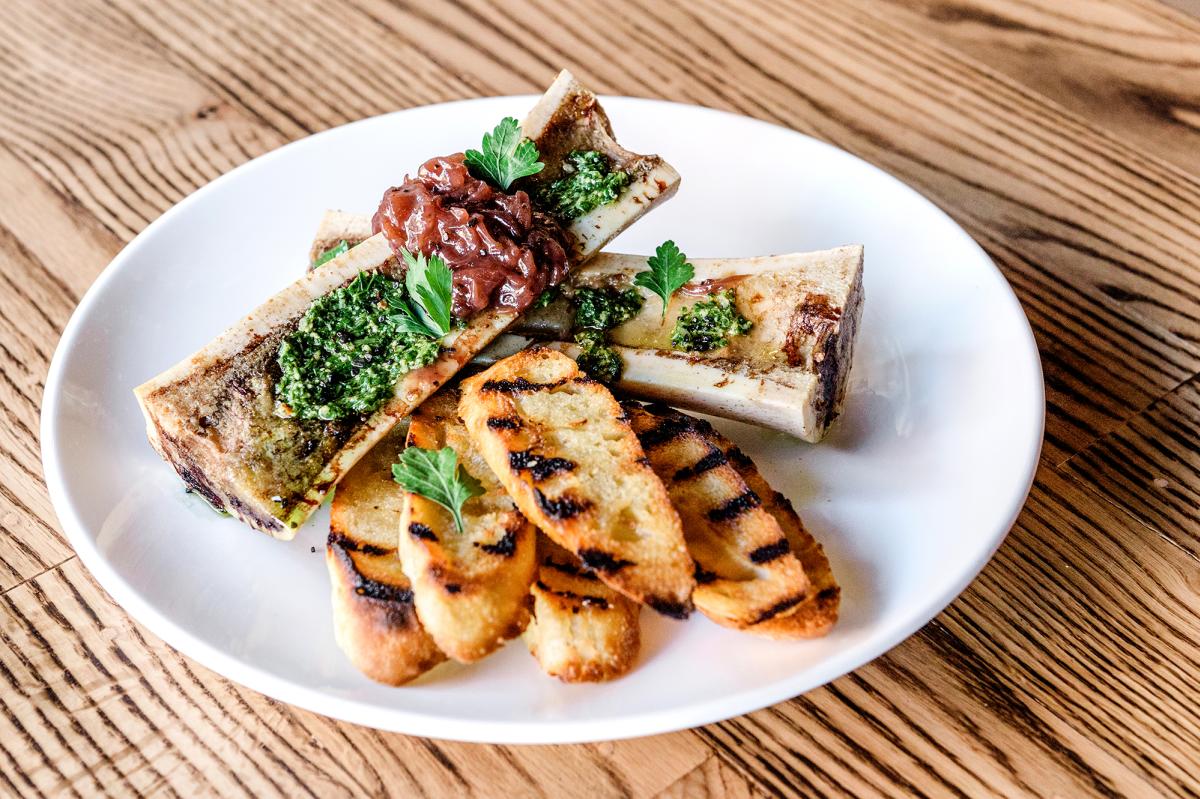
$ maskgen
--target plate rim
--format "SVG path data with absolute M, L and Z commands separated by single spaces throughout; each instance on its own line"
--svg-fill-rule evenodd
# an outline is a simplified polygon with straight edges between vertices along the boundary
M 461 99 L 408 108 L 357 120 L 298 139 L 256 157 L 211 180 L 163 212 L 124 246 L 108 263 L 84 293 L 60 335 L 46 377 L 39 426 L 42 469 L 49 497 L 68 543 L 95 580 L 129 616 L 179 652 L 232 681 L 270 697 L 322 715 L 383 730 L 438 739 L 485 743 L 542 744 L 620 740 L 688 729 L 749 713 L 819 688 L 887 653 L 938 615 L 972 583 L 1000 547 L 1023 509 L 1037 473 L 1045 430 L 1045 386 L 1040 355 L 1030 322 L 1011 285 L 981 246 L 947 212 L 915 188 L 855 154 L 791 128 L 730 111 L 658 99 L 603 94 L 602 102 L 674 106 L 789 133 L 869 169 L 875 178 L 890 182 L 943 220 L 989 268 L 1000 289 L 998 296 L 1012 306 L 1023 323 L 1024 359 L 1032 370 L 1032 393 L 1023 399 L 1031 404 L 1036 431 L 1026 446 L 1023 479 L 1017 480 L 1006 520 L 986 536 L 987 547 L 947 590 L 906 611 L 900 622 L 893 622 L 891 635 L 854 644 L 799 674 L 760 687 L 724 695 L 679 707 L 596 720 L 501 721 L 447 717 L 355 700 L 295 684 L 261 668 L 240 661 L 168 619 L 122 578 L 94 545 L 67 494 L 56 423 L 63 401 L 62 383 L 67 353 L 102 289 L 155 231 L 202 196 L 242 172 L 268 162 L 290 149 L 343 129 L 414 111 L 472 104 L 535 101 L 536 94 Z

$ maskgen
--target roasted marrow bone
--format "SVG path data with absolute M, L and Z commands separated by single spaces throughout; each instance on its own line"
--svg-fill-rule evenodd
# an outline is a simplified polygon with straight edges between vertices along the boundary
M 394 268 L 392 253 L 383 235 L 371 237 L 281 291 L 200 351 L 134 390 L 146 418 L 149 440 L 188 485 L 217 509 L 226 510 L 251 526 L 287 540 L 319 505 L 327 492 L 382 436 L 476 355 L 515 319 L 514 313 L 490 310 L 474 315 L 465 327 L 444 338 L 442 351 L 433 363 L 402 376 L 392 397 L 370 414 L 330 422 L 279 417 L 275 411 L 276 358 L 281 344 L 314 300 L 351 282 L 359 273 Z M 532 111 L 526 127 L 541 148 L 548 169 L 553 170 L 567 128 L 580 146 L 614 149 L 607 120 L 594 97 L 564 72 Z M 604 222 L 577 240 L 572 264 L 585 262 L 613 236 L 675 190 L 679 176 L 658 158 L 627 155 L 630 165 L 643 157 L 647 180 L 630 187 L 616 202 L 604 207 Z
M 629 396 L 665 402 L 679 407 L 780 430 L 812 443 L 821 440 L 843 407 L 863 305 L 863 250 L 857 245 L 816 252 L 734 259 L 692 259 L 697 281 L 727 286 L 734 294 L 739 312 L 755 325 L 747 335 L 733 337 L 726 348 L 706 353 L 682 353 L 670 349 L 670 333 L 681 311 L 705 297 L 680 293 L 673 296 L 664 324 L 658 299 L 642 292 L 647 300 L 640 313 L 610 333 L 625 368 L 615 387 Z M 527 313 L 475 359 L 484 366 L 523 349 L 536 341 L 576 358 L 580 349 L 570 341 L 574 316 L 570 300 L 563 298 Z M 602 252 L 570 275 L 564 294 L 577 287 L 631 287 L 633 275 L 646 268 L 646 257 Z M 370 234 L 369 217 L 329 210 L 321 222 L 312 247 L 314 258 L 343 240 L 353 243 Z
M 453 389 L 442 389 L 413 412 L 406 444 L 435 451 L 449 446 L 458 456 L 459 468 L 479 480 L 486 492 L 467 501 L 462 508 L 464 530 L 458 530 L 449 511 L 423 496 L 406 492 L 398 533 L 401 564 L 413 587 L 416 608 L 423 625 L 442 651 L 457 661 L 467 663 L 480 660 L 523 631 L 528 620 L 529 593 L 537 563 L 536 530 L 520 513 L 471 441 L 458 415 L 459 392 Z

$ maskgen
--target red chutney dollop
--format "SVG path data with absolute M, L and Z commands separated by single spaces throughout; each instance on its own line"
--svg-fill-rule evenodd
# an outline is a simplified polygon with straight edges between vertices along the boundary
M 523 311 L 547 288 L 561 283 L 568 270 L 568 235 L 554 219 L 534 209 L 527 192 L 504 193 L 471 175 L 461 153 L 431 159 L 421 166 L 416 177 L 386 191 L 372 222 L 373 232 L 383 232 L 398 257 L 401 250 L 441 255 L 453 274 L 453 314 L 464 319 L 485 308 L 496 306 Z

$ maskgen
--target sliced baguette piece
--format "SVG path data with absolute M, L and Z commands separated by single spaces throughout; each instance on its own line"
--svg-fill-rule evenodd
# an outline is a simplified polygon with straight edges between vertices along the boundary
M 572 554 L 544 536 L 539 536 L 539 570 L 531 594 L 533 601 L 532 617 L 523 637 L 529 650 L 546 673 L 568 683 L 612 680 L 628 672 L 635 662 L 640 646 L 639 606 L 603 583 Z
M 726 456 L 752 490 L 762 498 L 764 508 L 776 519 L 787 538 L 792 551 L 801 563 L 810 584 L 809 596 L 790 613 L 754 625 L 750 630 L 755 634 L 778 639 L 803 639 L 825 636 L 838 620 L 841 591 L 822 547 L 807 530 L 789 500 L 781 493 L 772 488 L 749 457 L 732 442 L 704 422 L 704 433 Z
M 467 431 L 458 417 L 458 390 L 442 389 L 416 409 L 410 422 L 406 446 L 437 450 L 450 446 L 458 455 L 460 468 L 480 481 L 486 493 L 468 500 L 462 508 L 464 530 L 459 531 L 449 511 L 423 496 L 405 492 L 399 528 L 399 552 L 404 571 L 412 584 L 417 613 L 426 631 L 444 653 L 463 664 L 478 661 L 524 630 L 529 617 L 530 589 L 537 566 L 536 530 L 517 509 L 467 435 Z
M 793 611 L 807 596 L 810 589 L 803 567 L 790 550 L 789 543 L 775 518 L 763 508 L 758 494 L 750 488 L 722 451 L 705 437 L 700 420 L 666 407 L 627 401 L 622 404 L 655 472 L 666 486 L 672 502 L 680 515 L 689 552 L 695 562 L 697 586 L 693 596 L 697 608 L 715 622 L 741 630 Z
M 850 246 L 817 252 L 730 259 L 690 259 L 696 271 L 695 284 L 724 285 L 733 290 L 739 311 L 755 325 L 748 335 L 735 338 L 727 348 L 709 353 L 682 353 L 670 350 L 669 334 L 683 308 L 705 298 L 678 293 L 671 297 L 666 324 L 661 323 L 661 302 L 640 289 L 647 301 L 640 314 L 611 333 L 625 368 L 615 388 L 628 395 L 784 431 L 808 442 L 820 441 L 843 407 L 863 303 L 863 247 Z M 563 298 L 525 314 L 476 358 L 476 364 L 488 365 L 539 341 L 576 359 L 580 349 L 570 341 L 574 314 L 569 299 Z M 578 287 L 631 287 L 633 275 L 646 268 L 645 256 L 602 253 L 569 275 L 564 294 Z M 331 210 L 321 221 L 312 247 L 312 259 L 344 239 L 352 244 L 370 234 L 370 218 Z
M 275 415 L 273 366 L 280 344 L 315 299 L 348 283 L 362 271 L 398 269 L 385 237 L 376 235 L 299 279 L 192 356 L 135 389 L 151 443 L 191 489 L 254 528 L 287 540 L 319 505 L 332 485 L 401 419 L 453 375 L 517 317 L 513 313 L 491 310 L 480 313 L 444 340 L 443 352 L 433 364 L 408 373 L 399 380 L 394 396 L 370 415 L 331 422 L 281 418 Z M 560 171 L 567 128 L 579 146 L 616 152 L 606 118 L 595 98 L 564 72 L 531 111 L 526 129 L 539 147 L 548 172 Z M 596 219 L 585 236 L 576 236 L 571 266 L 582 264 L 619 232 L 673 192 L 679 176 L 657 157 L 645 156 L 645 180 L 629 186 L 615 203 L 605 206 L 603 223 Z M 630 153 L 625 156 L 630 167 L 640 158 Z M 661 178 L 669 170 L 674 181 Z
M 335 637 L 339 646 L 355 666 L 372 680 L 391 685 L 406 684 L 446 659 L 419 622 L 411 586 L 403 572 L 396 548 L 396 535 L 402 511 L 403 492 L 391 477 L 391 467 L 404 443 L 403 431 L 397 427 L 347 473 L 335 494 L 332 504 L 326 562 L 331 581 Z
M 459 414 L 481 453 L 522 512 L 555 542 L 573 552 L 609 586 L 667 616 L 685 618 L 692 609 L 692 565 L 684 543 L 679 519 L 660 480 L 655 476 L 618 403 L 604 386 L 586 377 L 568 356 L 536 347 L 519 353 L 464 381 Z

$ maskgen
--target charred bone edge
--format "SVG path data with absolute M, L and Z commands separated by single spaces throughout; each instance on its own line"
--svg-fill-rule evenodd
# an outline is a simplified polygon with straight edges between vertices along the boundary
M 692 259 L 698 279 L 719 279 L 733 275 L 759 275 L 788 270 L 826 274 L 823 288 L 842 313 L 834 331 L 797 332 L 816 369 L 783 365 L 754 368 L 739 360 L 640 347 L 615 346 L 626 368 L 615 388 L 635 398 L 661 401 L 685 409 L 746 422 L 785 432 L 811 443 L 819 442 L 842 409 L 864 300 L 862 281 L 863 247 L 849 246 L 819 252 L 731 259 Z M 329 210 L 321 222 L 312 247 L 313 258 L 343 240 L 352 243 L 371 233 L 369 217 Z M 576 285 L 644 269 L 644 256 L 601 253 L 568 278 Z M 476 357 L 474 363 L 485 367 L 526 347 L 533 339 L 506 333 Z M 541 342 L 574 358 L 580 349 L 568 342 Z M 525 322 L 523 318 L 514 325 L 518 331 Z
M 270 492 L 243 484 L 213 441 L 195 432 L 200 422 L 154 401 L 158 392 L 189 380 L 201 381 L 210 373 L 228 374 L 236 357 L 298 318 L 313 300 L 348 282 L 358 273 L 382 267 L 392 255 L 383 235 L 370 238 L 281 291 L 200 351 L 134 390 L 147 422 L 147 435 L 152 445 L 190 487 L 200 488 L 213 506 L 229 511 L 249 526 L 289 541 L 344 473 L 398 421 L 444 383 L 515 319 L 515 314 L 493 310 L 482 312 L 444 341 L 444 352 L 433 364 L 409 373 L 398 383 L 395 395 L 353 430 L 292 507 L 281 510 L 270 498 Z M 574 263 L 581 264 L 598 251 L 613 237 L 676 190 L 680 176 L 655 156 L 637 156 L 616 146 L 606 116 L 593 95 L 578 84 L 570 74 L 563 71 L 531 111 L 525 128 L 540 146 L 548 170 L 559 171 L 555 159 L 576 148 L 597 149 L 621 156 L 642 178 L 600 217 L 590 218 L 591 229 L 575 243 Z
M 637 218 L 627 210 L 629 206 L 649 209 L 672 196 L 679 187 L 680 177 L 676 170 L 657 155 L 640 155 L 624 149 L 615 141 L 610 121 L 594 94 L 579 83 L 570 72 L 562 70 L 543 97 L 522 123 L 523 134 L 537 143 L 545 169 L 518 185 L 525 188 L 559 178 L 566 155 L 575 150 L 595 150 L 605 155 L 614 168 L 629 173 L 631 180 L 618 202 L 601 206 L 571 222 L 568 228 L 574 237 L 576 246 L 576 264 L 597 252 Z

